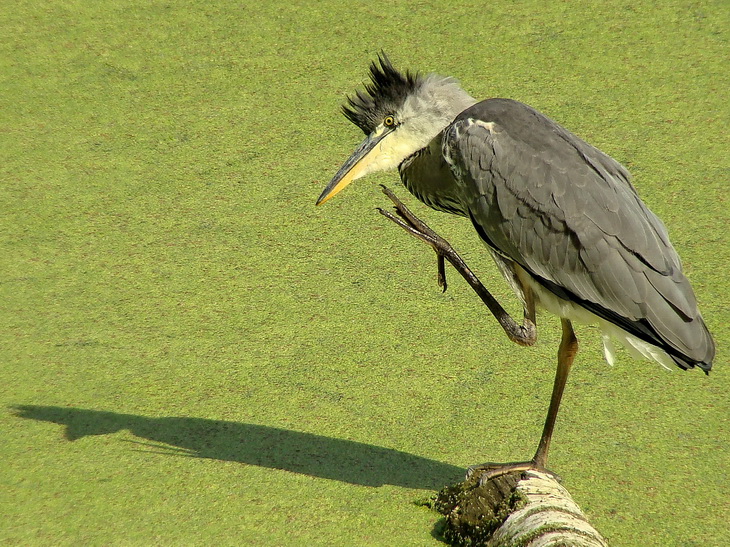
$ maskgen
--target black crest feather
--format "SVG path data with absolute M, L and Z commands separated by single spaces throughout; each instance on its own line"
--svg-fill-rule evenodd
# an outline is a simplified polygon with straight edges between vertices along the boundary
M 378 56 L 377 61 L 372 61 L 370 67 L 370 83 L 365 84 L 365 91 L 357 90 L 353 96 L 348 97 L 348 103 L 342 107 L 343 114 L 366 134 L 370 134 L 381 122 L 384 116 L 392 114 L 402 106 L 407 96 L 415 90 L 420 82 L 418 75 L 408 72 L 402 73 L 395 69 L 383 51 Z

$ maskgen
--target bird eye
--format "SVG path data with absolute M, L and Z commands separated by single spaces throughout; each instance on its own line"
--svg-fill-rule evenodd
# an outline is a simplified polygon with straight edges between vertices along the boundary
M 393 116 L 389 115 L 384 118 L 383 123 L 386 127 L 393 127 L 395 124 L 395 120 Z

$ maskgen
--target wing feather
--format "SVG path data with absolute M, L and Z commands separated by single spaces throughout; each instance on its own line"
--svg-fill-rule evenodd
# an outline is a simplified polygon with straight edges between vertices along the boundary
M 699 312 L 692 288 L 682 272 L 679 257 L 669 241 L 666 228 L 639 198 L 624 167 L 535 110 L 521 103 L 504 99 L 491 99 L 477 104 L 463 112 L 443 134 L 443 154 L 456 180 L 459 199 L 479 232 L 488 244 L 526 269 L 558 296 L 574 301 L 646 341 L 665 349 L 683 369 L 697 364 L 708 371 L 714 354 L 714 345 Z

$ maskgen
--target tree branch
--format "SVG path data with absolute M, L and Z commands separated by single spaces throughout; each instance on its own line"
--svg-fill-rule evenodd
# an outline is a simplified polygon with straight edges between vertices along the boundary
M 453 545 L 463 546 L 504 547 L 510 546 L 549 547 L 569 546 L 578 547 L 608 547 L 606 541 L 588 522 L 585 516 L 566 490 L 550 474 L 530 470 L 523 472 L 500 476 L 482 483 L 479 476 L 473 476 L 462 483 L 442 490 L 433 505 L 435 509 L 446 517 L 441 533 L 446 541 Z

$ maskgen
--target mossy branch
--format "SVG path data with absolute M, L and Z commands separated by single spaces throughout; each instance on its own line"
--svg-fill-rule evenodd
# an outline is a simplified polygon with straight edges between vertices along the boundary
M 606 541 L 587 521 L 583 513 L 567 491 L 551 475 L 535 471 L 526 471 L 500 476 L 481 484 L 479 476 L 474 476 L 462 483 L 441 490 L 434 504 L 434 508 L 446 517 L 441 533 L 446 541 L 453 545 L 463 546 L 506 547 L 552 547 L 563 546 L 586 547 L 607 547 Z

